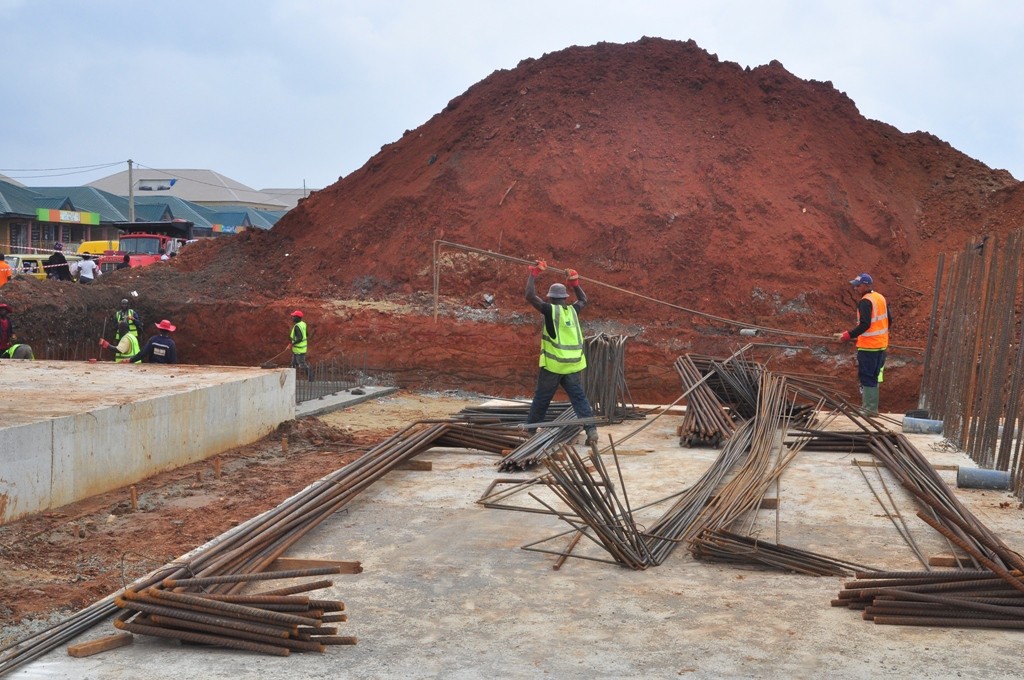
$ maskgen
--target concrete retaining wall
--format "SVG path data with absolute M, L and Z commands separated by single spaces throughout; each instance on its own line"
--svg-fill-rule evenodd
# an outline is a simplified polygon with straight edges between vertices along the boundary
M 251 443 L 272 432 L 280 423 L 295 418 L 293 369 L 266 371 L 247 371 L 182 391 L 105 406 L 97 406 L 86 411 L 8 427 L 0 427 L 0 524 L 134 483 L 156 473 L 201 460 L 235 447 Z

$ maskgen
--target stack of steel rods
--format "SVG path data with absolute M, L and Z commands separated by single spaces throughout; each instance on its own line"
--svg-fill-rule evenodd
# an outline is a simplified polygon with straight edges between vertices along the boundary
M 280 578 L 295 578 L 340 572 L 338 567 L 255 574 L 231 574 L 204 578 L 164 579 L 160 585 L 137 591 L 128 589 L 115 599 L 115 604 L 124 611 L 114 620 L 115 627 L 133 633 L 283 656 L 289 655 L 291 651 L 325 651 L 327 645 L 356 644 L 356 637 L 337 635 L 338 627 L 323 624 L 346 622 L 345 603 L 335 600 L 319 600 L 295 593 L 296 587 L 283 589 L 289 594 L 268 593 L 249 595 L 219 595 L 202 592 L 185 592 L 213 584 L 239 583 Z M 331 586 L 330 580 L 311 585 L 310 590 Z M 308 592 L 304 586 L 300 592 Z
M 602 545 L 618 564 L 634 569 L 643 569 L 650 565 L 651 561 L 642 536 L 632 519 L 632 513 L 613 491 L 614 484 L 602 462 L 600 456 L 581 457 L 573 447 L 562 445 L 555 454 L 545 459 L 544 463 L 550 474 L 551 488 L 560 499 L 574 511 L 579 522 L 563 514 L 559 515 L 582 535 Z
M 632 416 L 635 409 L 630 398 L 625 378 L 625 346 L 628 336 L 610 336 L 600 332 L 595 336 L 586 338 L 584 348 L 587 365 L 582 377 L 585 392 L 595 414 L 604 417 L 610 421 Z
M 538 427 L 535 434 L 510 452 L 498 463 L 499 470 L 506 471 L 525 470 L 537 464 L 550 454 L 554 449 L 575 439 L 583 429 L 583 425 L 573 424 L 567 424 L 562 427 Z M 575 412 L 570 408 L 565 410 L 554 419 L 551 423 L 559 423 L 571 421 L 576 421 Z
M 464 408 L 452 416 L 452 420 L 482 425 L 491 424 L 508 424 L 523 423 L 527 421 L 530 409 L 530 402 L 522 402 L 515 404 L 483 405 Z M 572 406 L 567 402 L 552 402 L 549 406 L 547 415 L 553 419 Z
M 685 538 L 694 522 L 706 506 L 722 482 L 741 462 L 748 454 L 753 436 L 754 426 L 753 421 L 747 420 L 740 424 L 732 438 L 725 445 L 714 462 L 697 481 L 682 494 L 678 499 L 649 529 L 649 546 L 655 564 L 661 564 Z
M 869 571 L 867 567 L 824 555 L 733 533 L 722 529 L 707 531 L 691 542 L 694 556 L 702 560 L 744 564 L 757 564 L 777 569 L 818 576 L 848 576 L 860 571 Z
M 737 356 L 722 360 L 711 357 L 698 355 L 689 355 L 692 362 L 702 375 L 712 374 L 707 383 L 716 394 L 720 402 L 730 408 L 741 418 L 748 419 L 753 417 L 757 409 L 757 391 L 761 374 L 764 370 L 760 364 Z
M 675 363 L 675 368 L 681 379 L 684 393 L 688 393 L 686 409 L 680 431 L 680 444 L 687 447 L 702 446 L 718 447 L 734 433 L 736 425 L 728 414 L 724 405 L 696 365 L 691 355 L 685 355 L 678 358 Z
M 260 573 L 310 531 L 387 473 L 435 445 L 436 441 L 449 431 L 451 423 L 413 424 L 369 450 L 357 460 L 306 488 L 274 508 L 252 519 L 183 557 L 130 584 L 127 589 L 138 592 L 158 585 L 166 578 Z M 14 642 L 3 649 L 0 655 L 0 674 L 8 672 L 67 642 L 116 612 L 118 608 L 115 602 L 120 593 L 106 597 L 47 630 Z M 230 583 L 210 587 L 210 592 L 234 593 L 241 589 L 245 583 Z
M 784 377 L 765 372 L 762 377 L 759 393 L 758 412 L 753 420 L 754 430 L 748 455 L 728 482 L 700 513 L 686 530 L 675 538 L 689 540 L 698 536 L 704 531 L 728 528 L 735 521 L 758 506 L 765 492 L 797 454 L 799 449 L 782 450 L 777 435 L 781 427 L 789 390 Z M 772 454 L 777 451 L 778 455 L 773 465 Z
M 937 627 L 1024 629 L 1024 592 L 1011 586 L 998 576 L 987 570 L 966 570 L 962 569 L 942 572 L 878 572 L 856 573 L 858 580 L 848 583 L 831 605 L 863 611 L 862 617 L 881 625 L 913 625 Z
M 434 441 L 433 446 L 445 448 L 460 448 L 481 450 L 493 454 L 504 455 L 522 444 L 530 436 L 524 431 L 497 430 L 460 423 L 453 423 Z

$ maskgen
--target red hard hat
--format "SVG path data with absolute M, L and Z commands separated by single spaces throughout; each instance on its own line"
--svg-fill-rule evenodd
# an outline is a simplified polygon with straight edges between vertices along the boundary
M 304 317 L 303 312 L 299 310 L 296 310 L 291 313 L 291 317 L 295 317 L 302 318 Z

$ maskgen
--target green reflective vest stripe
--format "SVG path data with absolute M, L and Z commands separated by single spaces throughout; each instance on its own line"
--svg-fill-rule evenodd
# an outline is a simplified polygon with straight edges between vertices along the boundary
M 303 354 L 307 353 L 307 327 L 305 321 L 298 321 L 293 327 L 291 335 L 292 351 L 295 354 Z M 295 341 L 298 334 L 299 340 Z
M 576 310 L 572 305 L 552 304 L 552 317 L 554 322 L 556 337 L 552 338 L 548 336 L 546 319 L 542 333 L 539 366 L 551 372 L 564 375 L 579 372 L 586 368 L 586 360 L 584 352 L 583 336 Z
M 132 331 L 125 335 L 129 340 L 130 345 L 128 353 L 122 354 L 119 352 L 115 352 L 115 360 L 120 361 L 134 356 L 140 352 L 140 346 L 137 337 Z

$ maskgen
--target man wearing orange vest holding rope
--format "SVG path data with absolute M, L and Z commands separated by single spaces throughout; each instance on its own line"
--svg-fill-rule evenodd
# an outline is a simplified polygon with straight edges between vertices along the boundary
M 858 304 L 858 323 L 854 328 L 837 335 L 842 342 L 856 339 L 858 366 L 858 376 L 861 388 L 863 410 L 877 414 L 879 405 L 879 384 L 882 379 L 888 344 L 891 319 L 885 298 L 880 294 L 872 290 L 873 280 L 869 274 L 862 273 L 849 282 L 861 299 Z

